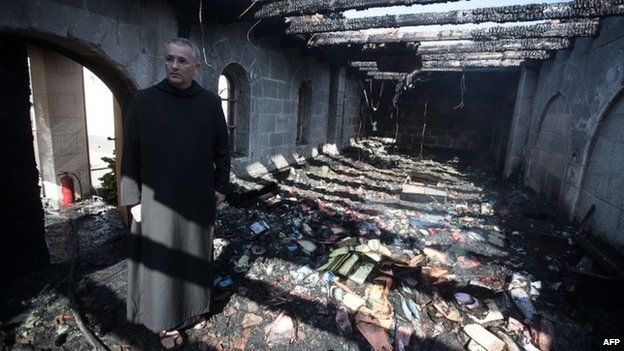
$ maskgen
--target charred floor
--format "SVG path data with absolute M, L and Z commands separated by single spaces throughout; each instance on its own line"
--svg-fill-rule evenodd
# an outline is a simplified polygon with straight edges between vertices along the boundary
M 582 230 L 581 224 L 569 222 L 553 204 L 525 187 L 498 180 L 491 161 L 473 153 L 426 153 L 427 157 L 397 151 L 388 139 L 365 139 L 342 152 L 326 153 L 313 160 L 253 181 L 238 179 L 231 200 L 219 210 L 215 247 L 216 265 L 214 311 L 203 330 L 189 329 L 185 350 L 347 350 L 364 350 L 388 343 L 398 350 L 461 350 L 472 343 L 466 325 L 484 327 L 502 343 L 499 349 L 531 349 L 531 344 L 558 350 L 601 349 L 602 340 L 619 334 L 624 326 L 620 289 L 575 239 Z M 157 340 L 146 328 L 125 322 L 125 304 L 127 232 L 113 208 L 95 200 L 59 212 L 46 213 L 46 233 L 53 265 L 20 278 L 2 293 L 3 346 L 11 350 L 88 349 L 92 348 L 76 323 L 76 314 L 111 350 L 145 350 L 158 348 Z M 447 190 L 445 197 L 430 195 L 428 199 L 405 197 L 404 186 L 425 180 Z M 351 268 L 322 268 L 337 256 L 338 250 L 358 258 Z M 363 309 L 376 311 L 374 323 L 359 315 Z M 364 328 L 365 322 L 388 327 Z

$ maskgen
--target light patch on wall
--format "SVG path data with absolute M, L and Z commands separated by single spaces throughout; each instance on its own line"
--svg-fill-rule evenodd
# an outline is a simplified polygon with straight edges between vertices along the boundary
M 115 135 L 114 124 L 114 105 L 113 94 L 103 81 L 102 81 L 93 73 L 86 68 L 83 68 L 84 92 L 88 142 L 92 185 L 96 188 L 100 187 L 99 177 L 108 172 L 107 164 L 102 159 L 102 157 L 114 158 L 114 139 Z

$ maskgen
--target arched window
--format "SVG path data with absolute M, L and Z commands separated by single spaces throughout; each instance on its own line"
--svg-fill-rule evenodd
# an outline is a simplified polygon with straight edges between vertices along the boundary
M 222 102 L 222 108 L 228 129 L 230 150 L 235 152 L 236 148 L 236 105 L 237 99 L 236 101 L 235 87 L 231 79 L 225 73 L 219 76 L 218 87 L 218 92 Z
M 250 92 L 249 83 L 245 70 L 239 65 L 234 63 L 227 66 L 219 77 L 218 86 L 218 93 L 222 101 L 222 107 L 228 128 L 230 149 L 233 157 L 239 157 L 246 156 L 248 152 L 249 142 L 249 90 Z
M 312 93 L 310 83 L 309 81 L 305 81 L 301 83 L 298 93 L 297 108 L 296 142 L 298 144 L 304 144 L 308 143 L 310 123 L 311 107 L 311 97 Z

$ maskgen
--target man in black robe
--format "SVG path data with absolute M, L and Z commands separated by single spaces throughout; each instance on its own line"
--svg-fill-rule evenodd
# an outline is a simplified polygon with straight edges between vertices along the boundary
M 131 322 L 143 324 L 149 329 L 160 334 L 163 348 L 175 348 L 183 342 L 178 330 L 210 311 L 212 280 L 212 241 L 215 218 L 215 207 L 224 200 L 229 181 L 230 161 L 227 130 L 219 96 L 202 88 L 194 79 L 200 67 L 199 52 L 196 45 L 187 39 L 178 38 L 167 42 L 165 53 L 167 78 L 154 86 L 138 92 L 128 108 L 125 118 L 123 151 L 121 169 L 121 205 L 129 206 L 133 218 L 128 276 L 127 317 Z

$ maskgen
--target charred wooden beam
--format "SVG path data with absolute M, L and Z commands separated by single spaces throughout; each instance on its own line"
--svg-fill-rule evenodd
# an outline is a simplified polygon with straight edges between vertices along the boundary
M 423 70 L 435 68 L 453 68 L 476 67 L 516 67 L 521 65 L 525 61 L 521 59 L 491 60 L 486 60 L 458 60 L 436 61 L 423 61 L 422 66 Z
M 410 72 L 400 72 L 381 70 L 376 67 L 359 67 L 356 69 L 360 72 L 370 74 L 382 74 L 401 75 L 405 75 L 409 73 Z
M 423 5 L 428 4 L 439 3 L 456 2 L 461 0 L 293 0 L 283 0 L 265 4 L 255 12 L 255 17 L 258 19 L 276 17 L 282 17 L 292 15 L 301 15 L 342 11 L 351 9 L 362 10 L 374 7 L 403 6 L 408 6 L 418 4 Z
M 425 54 L 421 55 L 423 61 L 444 61 L 467 60 L 497 60 L 530 59 L 545 59 L 549 58 L 548 52 L 541 50 L 534 50 L 530 51 L 517 51 L 495 52 L 485 52 L 463 53 Z
M 470 66 L 466 67 L 458 66 L 460 67 L 450 67 L 428 68 L 423 68 L 420 72 L 431 72 L 429 73 L 436 72 L 501 72 L 517 70 L 520 68 L 517 66 L 512 66 L 490 67 L 474 67 Z M 527 65 L 527 63 L 524 64 Z
M 592 36 L 598 32 L 598 21 L 578 21 L 563 23 L 544 23 L 531 25 L 511 26 L 496 26 L 488 28 L 443 30 L 434 32 L 401 32 L 394 30 L 389 30 L 384 33 L 371 34 L 359 31 L 320 33 L 313 35 L 307 43 L 311 46 L 359 44 L 372 43 L 405 42 L 440 41 L 453 40 L 486 40 L 509 39 L 544 38 L 567 38 L 577 36 Z
M 402 73 L 391 72 L 375 71 L 369 71 L 366 75 L 374 79 L 387 80 L 400 80 L 404 79 L 407 75 L 408 74 Z
M 423 54 L 465 53 L 476 52 L 499 52 L 521 50 L 558 50 L 568 48 L 571 42 L 568 38 L 530 38 L 518 40 L 510 39 L 481 42 L 450 44 L 422 45 L 418 47 L 417 52 Z
M 390 50 L 395 51 L 414 52 L 417 45 L 413 45 L 413 43 L 397 42 L 392 43 L 371 43 L 362 45 L 361 50 L 365 52 L 386 51 Z
M 377 67 L 377 62 L 373 61 L 353 61 L 355 62 L 351 62 L 350 65 L 351 67 L 362 68 L 372 68 L 376 69 Z
M 533 4 L 471 9 L 446 12 L 417 13 L 413 14 L 379 16 L 347 19 L 334 19 L 305 16 L 292 18 L 287 29 L 287 34 L 312 33 L 380 28 L 395 28 L 407 26 L 495 22 L 499 23 L 510 22 L 533 21 L 552 19 L 575 19 L 593 17 L 624 15 L 624 0 L 575 0 L 577 1 L 545 4 Z

